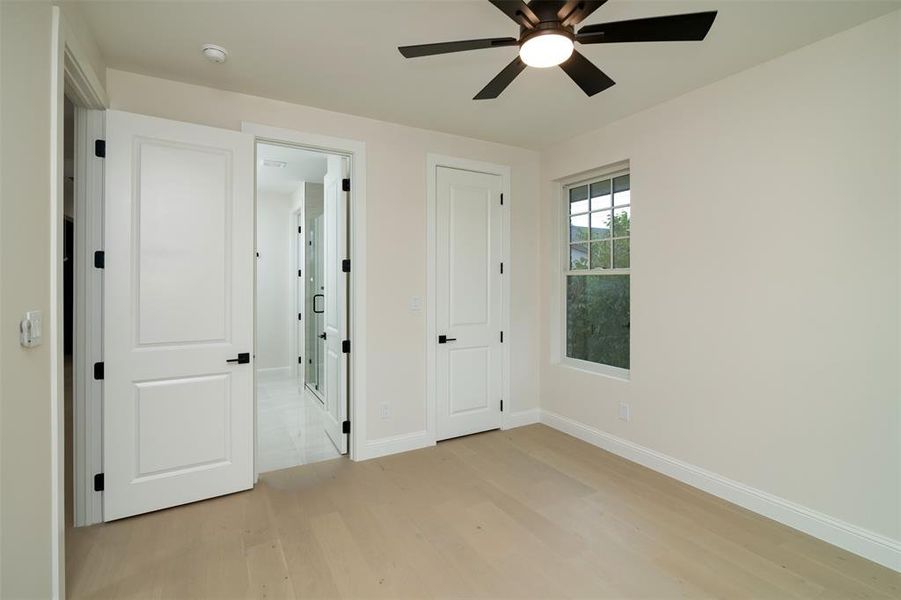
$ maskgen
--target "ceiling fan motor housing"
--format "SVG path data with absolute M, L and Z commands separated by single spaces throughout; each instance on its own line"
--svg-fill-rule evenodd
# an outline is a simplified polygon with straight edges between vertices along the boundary
M 563 26 L 559 20 L 555 19 L 554 21 L 543 21 L 531 29 L 521 26 L 521 30 L 519 42 L 520 45 L 524 44 L 528 39 L 541 35 L 554 34 L 563 35 L 571 40 L 575 40 L 574 27 L 570 26 L 569 27 Z

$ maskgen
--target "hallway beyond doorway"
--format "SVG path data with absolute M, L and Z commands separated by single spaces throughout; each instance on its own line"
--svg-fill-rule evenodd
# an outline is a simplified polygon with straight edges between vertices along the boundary
M 277 371 L 273 372 L 257 372 L 258 425 L 259 441 L 256 472 L 263 473 L 339 457 L 339 453 L 328 437 L 324 430 L 322 405 L 318 398 L 307 389 L 302 389 L 293 374 Z

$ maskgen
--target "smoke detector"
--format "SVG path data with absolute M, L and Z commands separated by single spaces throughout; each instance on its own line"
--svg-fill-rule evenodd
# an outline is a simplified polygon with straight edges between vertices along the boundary
M 228 54 L 227 50 L 220 46 L 212 44 L 205 44 L 202 48 L 202 52 L 205 58 L 206 58 L 211 62 L 219 64 L 223 63 L 227 60 Z

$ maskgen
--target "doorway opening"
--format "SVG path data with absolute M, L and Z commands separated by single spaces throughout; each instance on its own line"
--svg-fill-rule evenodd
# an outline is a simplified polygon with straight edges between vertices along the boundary
M 64 96 L 63 157 L 63 241 L 62 249 L 63 299 L 62 322 L 63 326 L 64 412 L 64 491 L 65 527 L 73 527 L 75 520 L 75 497 L 74 431 L 73 423 L 75 414 L 74 399 L 74 341 L 75 255 L 75 221 L 76 217 L 75 202 L 75 106 L 68 96 Z
M 348 253 L 349 203 L 345 182 L 349 171 L 349 157 L 292 145 L 259 141 L 256 146 L 256 290 L 255 315 L 256 469 L 257 474 L 335 458 L 347 453 L 348 390 L 349 380 L 348 357 L 344 343 L 348 321 L 348 274 L 341 268 Z

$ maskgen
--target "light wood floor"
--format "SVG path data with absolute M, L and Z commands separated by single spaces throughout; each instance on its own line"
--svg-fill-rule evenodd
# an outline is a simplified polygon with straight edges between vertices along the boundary
M 374 598 L 479 597 L 586 598 L 901 598 L 901 575 L 655 473 L 541 425 L 447 441 L 437 447 L 360 463 L 339 459 L 268 474 L 252 491 L 71 532 L 67 544 L 67 584 L 70 597 L 225 598 L 341 597 Z

